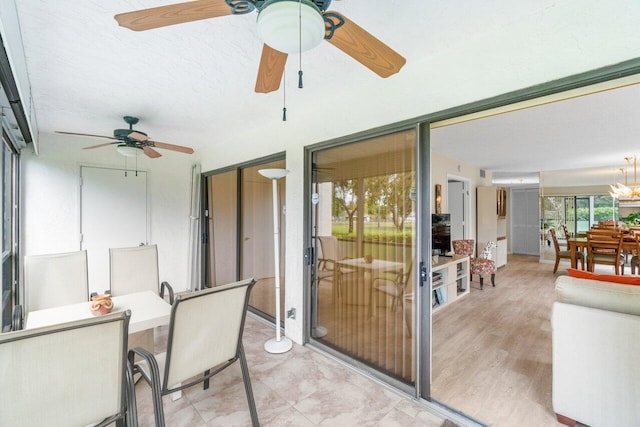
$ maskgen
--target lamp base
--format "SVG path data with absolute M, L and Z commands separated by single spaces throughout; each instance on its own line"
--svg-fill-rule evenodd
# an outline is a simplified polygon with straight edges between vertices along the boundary
M 316 327 L 312 329 L 312 337 L 317 338 L 321 338 L 327 335 L 328 331 L 327 328 L 326 328 L 322 326 L 316 326 Z
M 289 338 L 285 337 L 281 337 L 281 339 L 279 342 L 275 337 L 265 342 L 264 347 L 265 351 L 273 354 L 277 354 L 284 353 L 292 349 L 292 342 Z

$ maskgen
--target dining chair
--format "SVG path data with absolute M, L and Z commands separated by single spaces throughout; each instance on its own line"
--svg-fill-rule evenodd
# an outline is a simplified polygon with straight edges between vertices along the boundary
M 619 232 L 615 232 L 604 234 L 594 233 L 590 230 L 587 234 L 587 270 L 593 272 L 596 264 L 609 265 L 614 266 L 614 271 L 616 275 L 624 275 L 624 270 L 625 258 L 622 250 L 623 234 Z
M 53 307 L 82 302 L 89 300 L 88 274 L 87 263 L 87 252 L 83 250 L 71 252 L 36 255 L 27 255 L 24 259 L 24 288 L 25 292 L 24 307 L 20 305 L 15 308 L 12 330 L 22 329 L 24 319 L 30 311 L 46 309 Z
M 496 264 L 494 260 L 483 258 L 474 257 L 473 255 L 475 251 L 475 241 L 472 239 L 461 239 L 459 240 L 453 240 L 452 245 L 454 249 L 454 253 L 460 255 L 467 255 L 470 259 L 470 281 L 473 280 L 473 275 L 479 275 L 480 285 L 482 291 L 483 289 L 483 275 L 490 275 L 492 284 L 495 288 L 495 280 Z
M 140 373 L 152 390 L 156 427 L 165 427 L 162 397 L 201 383 L 207 388 L 209 379 L 239 360 L 248 403 L 251 421 L 254 427 L 259 425 L 242 339 L 250 292 L 255 282 L 252 278 L 241 281 L 209 289 L 176 296 L 171 312 L 166 353 L 155 355 L 137 346 L 129 351 L 129 359 L 133 366 L 134 374 Z M 137 355 L 142 359 L 134 364 L 133 359 Z
M 160 283 L 159 278 L 158 257 L 157 244 L 118 248 L 109 248 L 110 260 L 110 292 L 115 296 L 150 290 L 160 295 L 164 299 L 165 289 L 168 293 L 169 301 L 172 304 L 174 300 L 174 291 L 168 282 L 164 281 Z
M 568 250 L 561 250 L 558 241 L 555 229 L 551 228 L 549 231 L 552 238 L 553 243 L 555 251 L 555 262 L 553 271 L 554 275 L 556 273 L 561 259 L 571 259 L 571 252 Z M 576 259 L 580 261 L 583 271 L 585 267 L 584 262 L 585 258 L 583 253 L 579 251 L 576 251 Z
M 640 232 L 635 230 L 623 239 L 627 240 L 631 240 L 635 242 L 635 248 L 630 251 L 632 256 L 629 263 L 630 267 L 631 274 L 636 274 L 636 270 L 640 264 Z
M 66 323 L 0 334 L 0 376 L 2 383 L 0 390 L 0 426 L 110 426 L 115 422 L 119 425 L 137 426 L 137 418 L 132 370 L 127 360 L 127 334 L 130 315 L 129 310 Z
M 568 251 L 568 238 L 569 240 L 572 236 L 572 233 L 570 233 L 566 225 L 566 224 L 563 223 L 559 225 L 562 231 L 567 249 Z

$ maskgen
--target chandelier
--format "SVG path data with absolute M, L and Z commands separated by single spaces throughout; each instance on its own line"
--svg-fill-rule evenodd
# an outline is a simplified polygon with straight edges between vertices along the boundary
M 633 160 L 633 182 L 630 186 L 627 181 L 628 172 L 622 168 L 620 169 L 623 174 L 625 179 L 625 184 L 617 183 L 615 186 L 611 185 L 610 195 L 620 201 L 618 202 L 640 202 L 640 187 L 637 181 L 637 160 L 635 155 L 632 157 L 625 157 L 628 166 L 632 164 Z

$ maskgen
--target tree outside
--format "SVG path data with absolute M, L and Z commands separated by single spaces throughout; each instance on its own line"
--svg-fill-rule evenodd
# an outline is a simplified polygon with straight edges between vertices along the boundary
M 407 224 L 409 218 L 415 218 L 414 204 L 410 197 L 411 190 L 414 186 L 415 173 L 411 172 L 386 175 L 358 180 L 354 179 L 337 181 L 333 182 L 333 234 L 342 239 L 355 239 L 355 221 L 360 216 L 358 212 L 358 203 L 359 185 L 363 185 L 362 193 L 364 198 L 364 239 L 372 241 L 412 241 L 413 224 Z

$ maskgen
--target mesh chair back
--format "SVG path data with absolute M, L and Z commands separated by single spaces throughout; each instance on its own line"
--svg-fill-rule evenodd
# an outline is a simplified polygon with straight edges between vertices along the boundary
M 126 359 L 127 335 L 130 312 L 126 311 L 47 327 L 21 330 L 0 335 L 0 376 L 2 383 L 0 390 L 0 426 L 69 426 L 104 425 L 124 416 L 126 392 Z
M 87 258 L 87 251 L 79 251 L 65 253 L 25 256 L 24 265 L 25 308 L 26 312 L 82 302 L 89 300 L 88 281 Z
M 245 280 L 205 290 L 177 296 L 172 311 L 163 384 L 168 387 L 184 381 L 218 365 L 237 360 L 242 336 L 250 291 L 254 283 L 253 279 Z
M 121 248 L 110 248 L 110 286 L 112 295 L 116 296 L 145 291 L 152 291 L 157 294 L 159 290 L 158 255 L 157 245 L 150 245 Z

